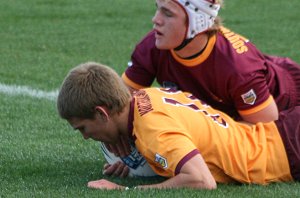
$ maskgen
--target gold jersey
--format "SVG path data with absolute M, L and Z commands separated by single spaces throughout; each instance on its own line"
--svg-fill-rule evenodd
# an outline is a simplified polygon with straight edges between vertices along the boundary
M 212 108 L 189 93 L 157 88 L 149 88 L 138 91 L 134 96 L 133 116 L 133 134 L 136 138 L 135 143 L 137 148 L 146 159 L 157 174 L 167 177 L 171 177 L 177 174 L 184 163 L 200 152 L 216 181 L 222 183 L 235 182 L 265 184 L 271 182 L 292 180 L 287 157 L 284 146 L 277 128 L 274 122 L 251 125 L 236 122 L 225 114 Z

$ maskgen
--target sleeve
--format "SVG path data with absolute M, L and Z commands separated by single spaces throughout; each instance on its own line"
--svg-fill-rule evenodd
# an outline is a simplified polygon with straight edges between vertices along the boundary
M 149 164 L 155 172 L 159 175 L 166 177 L 172 177 L 179 173 L 182 166 L 190 159 L 195 155 L 199 153 L 195 144 L 193 143 L 191 135 L 187 132 L 181 127 L 180 123 L 175 122 L 175 120 L 163 114 L 156 113 L 155 120 L 151 120 L 151 122 L 149 118 L 140 123 L 148 123 L 140 126 L 140 128 L 136 130 L 135 134 L 137 138 L 136 144 L 138 149 L 141 153 L 147 160 Z
M 236 88 L 231 90 L 236 109 L 242 114 L 246 115 L 247 114 L 255 113 L 263 109 L 269 105 L 272 102 L 273 98 L 270 93 L 266 80 L 264 75 L 258 72 L 251 75 L 245 77 L 241 77 L 237 79 L 237 81 L 233 87 Z
M 162 176 L 167 177 L 172 177 L 179 173 L 183 165 L 190 159 L 194 156 L 199 153 L 195 145 L 190 141 L 188 137 L 181 133 L 172 132 L 168 132 L 159 137 L 156 142 L 159 144 L 150 144 L 148 148 L 148 156 L 152 158 L 151 162 L 149 163 L 156 173 Z
M 136 47 L 134 51 L 131 56 L 131 60 L 128 64 L 128 66 L 124 73 L 122 74 L 122 78 L 125 83 L 130 86 L 136 89 L 138 89 L 151 86 L 156 76 L 156 70 L 155 66 L 157 65 L 154 60 L 156 59 L 153 57 L 158 50 L 155 47 L 155 39 L 150 32 Z
M 235 72 L 231 74 L 229 85 L 230 89 L 229 90 L 230 94 L 236 108 L 240 113 L 245 115 L 255 113 L 263 109 L 269 105 L 273 100 L 273 98 L 270 92 L 268 84 L 267 75 L 268 70 L 267 69 L 265 60 L 258 50 L 253 46 L 249 46 L 249 50 L 247 53 L 236 56 L 233 62 L 233 64 L 236 68 Z

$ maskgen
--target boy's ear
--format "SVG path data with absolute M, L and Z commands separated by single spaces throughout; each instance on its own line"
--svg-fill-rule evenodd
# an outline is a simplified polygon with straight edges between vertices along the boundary
M 108 110 L 104 107 L 100 106 L 96 106 L 95 108 L 96 112 L 100 113 L 100 115 L 104 117 L 105 120 L 109 120 Z

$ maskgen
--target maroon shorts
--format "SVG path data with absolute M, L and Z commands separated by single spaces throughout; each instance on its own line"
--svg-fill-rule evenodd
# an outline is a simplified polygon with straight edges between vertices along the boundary
M 265 58 L 278 66 L 286 71 L 285 74 L 285 83 L 288 87 L 289 91 L 287 96 L 283 96 L 280 98 L 276 98 L 276 102 L 280 110 L 286 110 L 300 105 L 300 65 L 289 58 L 284 57 L 270 56 L 265 56 Z
M 297 181 L 300 181 L 300 106 L 297 106 L 297 107 L 287 110 L 281 112 L 278 120 L 275 122 L 277 126 L 284 144 L 289 162 L 290 169 L 292 177 Z

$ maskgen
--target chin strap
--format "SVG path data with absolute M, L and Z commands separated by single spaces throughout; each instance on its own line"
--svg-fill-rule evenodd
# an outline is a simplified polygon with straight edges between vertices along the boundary
M 194 39 L 192 38 L 188 39 L 184 39 L 182 43 L 180 45 L 173 49 L 176 51 L 178 51 L 182 49 Z

